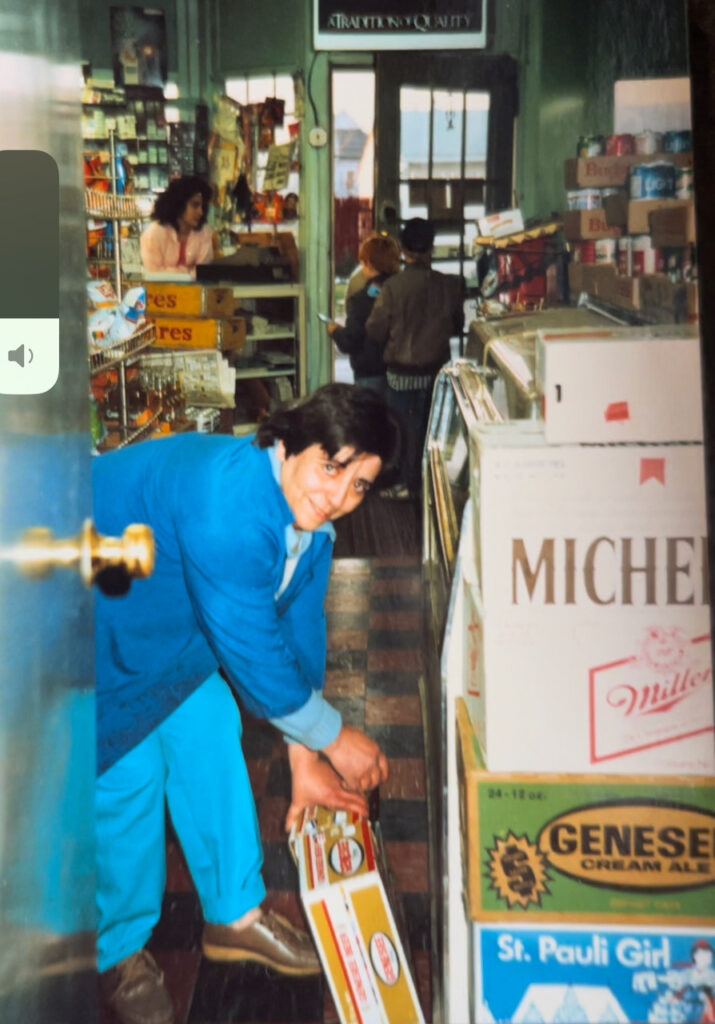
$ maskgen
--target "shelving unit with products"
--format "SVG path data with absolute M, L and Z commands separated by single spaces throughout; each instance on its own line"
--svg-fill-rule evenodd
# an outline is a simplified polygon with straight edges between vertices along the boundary
M 85 160 L 90 161 L 98 176 L 108 177 L 110 164 L 109 142 L 110 132 L 114 133 L 116 153 L 121 162 L 119 177 L 119 191 L 130 190 L 141 200 L 144 196 L 149 204 L 153 201 L 153 193 L 161 191 L 169 184 L 169 157 L 164 97 L 161 88 L 145 86 L 126 86 L 108 89 L 85 88 L 83 95 L 82 129 Z
M 93 398 L 98 404 L 106 435 L 98 445 L 98 450 L 123 447 L 145 436 L 166 415 L 174 415 L 183 403 L 180 391 L 173 380 L 167 380 L 165 387 L 149 391 L 142 386 L 135 362 L 156 340 L 155 324 L 140 318 L 132 331 L 130 322 L 119 322 L 122 331 L 115 336 L 114 327 L 120 319 L 119 311 L 113 311 L 115 319 L 108 322 L 107 336 L 97 337 L 89 330 L 89 366 Z M 128 277 L 123 260 L 125 249 L 121 235 L 122 225 L 133 225 L 136 240 L 141 218 L 134 195 L 119 194 L 116 172 L 109 175 L 110 192 L 89 188 L 85 189 L 85 210 L 90 221 L 100 220 L 109 226 L 107 254 L 99 261 L 113 278 L 112 285 L 119 305 L 127 294 Z M 111 172 L 116 168 L 114 130 L 110 127 L 108 137 Z M 90 263 L 88 267 L 90 280 L 97 265 Z
M 280 402 L 305 395 L 307 390 L 306 363 L 306 322 L 304 285 L 296 283 L 275 284 L 231 285 L 234 298 L 241 301 L 241 311 L 249 322 L 244 350 L 228 353 L 229 361 L 236 371 L 237 395 L 237 407 L 234 414 L 234 425 L 240 425 L 244 417 L 250 422 L 250 408 L 241 408 L 241 392 L 246 391 L 250 394 L 249 405 L 256 399 L 255 388 L 242 388 L 242 382 L 257 382 L 265 388 L 264 398 L 271 406 Z

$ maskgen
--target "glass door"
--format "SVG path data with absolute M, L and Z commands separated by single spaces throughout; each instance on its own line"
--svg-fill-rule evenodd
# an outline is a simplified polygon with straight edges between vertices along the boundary
M 466 287 L 465 323 L 472 319 L 478 288 L 473 250 L 479 216 L 512 205 L 512 155 L 516 106 L 516 67 L 512 59 L 436 54 L 405 55 L 391 53 L 377 57 L 376 165 L 377 169 L 376 218 L 378 228 L 398 236 L 401 225 L 412 216 L 430 219 L 436 226 L 433 265 L 442 272 L 463 275 Z M 462 339 L 455 339 L 455 356 L 463 351 Z

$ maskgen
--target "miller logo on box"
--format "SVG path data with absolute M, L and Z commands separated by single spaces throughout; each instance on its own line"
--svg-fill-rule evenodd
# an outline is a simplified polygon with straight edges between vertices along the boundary
M 596 666 L 589 673 L 591 716 L 591 759 L 594 763 L 607 761 L 621 755 L 712 731 L 708 721 L 712 700 L 712 670 L 710 660 L 710 635 L 688 638 L 682 629 L 655 626 L 646 630 L 638 654 L 607 664 Z

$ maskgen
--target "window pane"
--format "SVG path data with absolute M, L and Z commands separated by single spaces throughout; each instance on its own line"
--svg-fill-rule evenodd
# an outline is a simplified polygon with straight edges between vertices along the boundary
M 399 188 L 400 216 L 404 219 L 408 219 L 414 217 L 428 218 L 428 209 L 426 201 L 426 187 L 420 190 L 416 190 L 413 185 L 407 182 L 401 182 Z
M 471 93 L 466 96 L 467 118 L 465 175 L 466 179 L 475 178 L 484 178 L 486 173 L 487 136 L 489 112 L 489 93 Z
M 435 91 L 432 119 L 433 129 L 433 152 L 432 175 L 433 179 L 459 179 L 462 174 L 461 156 L 462 152 L 462 129 L 464 106 L 464 95 L 460 92 Z
M 429 89 L 402 87 L 400 91 L 400 178 L 427 178 L 429 171 L 429 115 L 431 106 Z

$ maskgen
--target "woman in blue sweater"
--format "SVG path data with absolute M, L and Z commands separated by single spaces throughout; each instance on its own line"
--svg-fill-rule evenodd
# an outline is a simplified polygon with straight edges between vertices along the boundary
M 93 470 L 94 517 L 98 530 L 118 536 L 129 522 L 147 522 L 155 532 L 155 572 L 119 597 L 98 596 L 96 607 L 97 705 L 98 960 L 104 998 L 123 1023 L 171 1024 L 174 1015 L 159 970 L 144 947 L 160 915 L 164 883 L 164 804 L 165 798 L 205 914 L 203 953 L 214 960 L 257 960 L 286 974 L 316 974 L 320 966 L 307 934 L 261 906 L 266 890 L 261 876 L 262 852 L 253 798 L 240 743 L 241 717 L 229 684 L 252 715 L 270 720 L 287 739 L 292 778 L 292 800 L 285 826 L 310 802 L 367 813 L 365 793 L 387 777 L 387 761 L 377 744 L 360 731 L 343 724 L 339 713 L 322 697 L 326 652 L 324 604 L 334 537 L 332 521 L 353 510 L 375 483 L 393 475 L 399 459 L 400 427 L 384 402 L 371 390 L 336 384 L 321 388 L 297 406 L 275 413 L 261 424 L 255 438 L 191 434 L 138 444 L 95 459 Z

